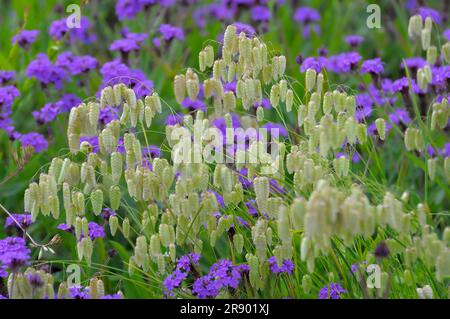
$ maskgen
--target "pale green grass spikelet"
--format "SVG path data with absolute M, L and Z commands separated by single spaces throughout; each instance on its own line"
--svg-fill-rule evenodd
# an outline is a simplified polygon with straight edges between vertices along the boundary
M 423 50 L 427 50 L 430 46 L 431 40 L 431 30 L 424 28 L 421 32 L 421 40 L 422 48 Z
M 180 104 L 182 103 L 185 97 L 186 87 L 186 79 L 185 75 L 181 74 L 177 75 L 176 75 L 174 79 L 174 90 L 176 101 Z
M 441 50 L 441 54 L 446 62 L 449 63 L 450 63 L 450 42 L 446 42 L 442 47 Z
M 386 123 L 384 119 L 380 118 L 377 118 L 375 122 L 377 130 L 378 133 L 381 140 L 383 141 L 385 140 L 386 128 Z
M 430 46 L 427 50 L 427 51 L 426 55 L 427 61 L 430 65 L 434 65 L 436 62 L 438 53 L 437 51 L 437 47 L 435 46 Z
M 309 69 L 306 71 L 305 78 L 305 86 L 307 91 L 310 92 L 314 89 L 316 81 L 316 76 L 317 74 L 315 70 L 313 69 Z
M 270 102 L 272 106 L 272 107 L 277 108 L 279 104 L 280 98 L 280 88 L 279 84 L 275 84 L 271 87 L 270 96 Z
M 119 225 L 119 222 L 117 216 L 111 216 L 108 221 L 109 221 L 109 225 L 111 234 L 113 236 L 115 236 L 116 233 Z
M 130 223 L 128 217 L 126 217 L 123 219 L 122 226 L 122 231 L 123 235 L 125 238 L 129 238 L 130 234 Z
M 419 15 L 415 15 L 411 17 L 410 16 L 408 27 L 408 34 L 410 38 L 415 38 L 420 37 L 423 26 L 423 21 L 421 16 Z
M 294 101 L 294 94 L 292 90 L 290 89 L 288 89 L 286 93 L 285 102 L 286 100 L 286 110 L 289 114 L 292 110 L 292 109 Z
M 101 212 L 103 207 L 103 193 L 101 189 L 96 189 L 91 195 L 91 202 L 94 214 L 98 216 Z
M 436 175 L 437 159 L 438 158 L 429 158 L 427 161 L 428 175 L 431 181 L 434 181 Z
M 323 90 L 324 80 L 324 75 L 321 73 L 320 72 L 317 76 L 316 91 L 319 95 L 321 94 Z

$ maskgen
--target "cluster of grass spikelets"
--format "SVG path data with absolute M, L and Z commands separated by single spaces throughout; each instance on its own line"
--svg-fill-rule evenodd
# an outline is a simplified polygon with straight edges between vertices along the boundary
M 218 52 L 209 44 L 199 53 L 199 70 L 189 68 L 174 78 L 174 94 L 179 104 L 187 97 L 195 101 L 201 89 L 208 105 L 207 111 L 195 111 L 167 126 L 164 144 L 172 158 L 151 158 L 143 149 L 147 148 L 153 120 L 167 106 L 157 93 L 139 99 L 133 90 L 122 84 L 104 87 L 99 101 L 86 102 L 71 110 L 67 130 L 68 144 L 72 153 L 65 157 L 55 157 L 48 168 L 25 192 L 25 211 L 31 212 L 33 220 L 50 215 L 74 231 L 79 264 L 91 265 L 96 257 L 96 241 L 90 235 L 89 223 L 107 209 L 115 212 L 108 217 L 110 233 L 107 237 L 120 252 L 132 247 L 132 254 L 122 253 L 130 280 L 151 289 L 154 297 L 236 297 L 240 298 L 271 297 L 311 298 L 323 293 L 354 297 L 446 297 L 450 273 L 450 227 L 441 231 L 433 226 L 428 206 L 424 201 L 414 205 L 407 192 L 391 191 L 370 181 L 365 172 L 353 171 L 349 156 L 335 156 L 345 142 L 351 154 L 357 146 L 376 153 L 380 143 L 390 143 L 386 128 L 390 119 L 381 117 L 375 120 L 377 135 L 368 134 L 366 124 L 357 120 L 355 98 L 352 94 L 332 88 L 325 74 L 309 68 L 305 75 L 305 97 L 297 96 L 291 79 L 285 75 L 287 59 L 282 55 L 273 55 L 262 40 L 239 33 L 232 24 L 225 31 L 223 43 Z M 425 143 L 433 145 L 433 134 L 447 126 L 450 111 L 446 98 L 434 103 L 430 112 L 422 115 L 413 100 L 418 120 L 403 132 L 407 151 L 423 151 Z M 54 296 L 52 276 L 29 269 L 23 274 L 11 275 L 9 296 L 16 297 L 45 296 Z M 271 105 L 282 119 L 293 116 L 297 119 L 296 131 L 289 131 L 289 141 L 280 141 L 273 128 L 265 139 L 250 129 L 260 129 L 265 122 L 265 110 L 261 105 L 263 97 L 269 97 Z M 450 159 L 427 158 L 427 182 L 447 185 L 450 178 Z M 430 22 L 412 17 L 409 30 L 412 37 L 419 36 L 429 59 L 435 59 L 438 49 L 430 44 Z M 108 104 L 121 109 L 121 118 L 104 125 L 99 124 L 100 110 Z M 103 282 L 94 276 L 87 291 L 94 298 L 104 296 Z M 431 70 L 425 66 L 417 71 L 418 85 L 423 88 L 429 83 Z M 25 276 L 36 276 L 44 283 L 38 292 L 30 288 Z M 80 142 L 80 136 L 98 136 L 99 150 L 86 141 Z M 211 125 L 217 118 L 225 122 L 224 133 Z M 242 130 L 234 129 L 233 113 L 239 113 Z M 377 287 L 373 288 L 366 279 L 371 275 L 379 275 Z M 236 93 L 224 89 L 224 85 L 236 80 Z M 448 64 L 449 59 L 448 42 L 440 49 Z M 67 295 L 67 286 L 64 282 L 59 289 L 59 296 Z M 218 144 L 213 138 L 217 136 L 222 137 Z

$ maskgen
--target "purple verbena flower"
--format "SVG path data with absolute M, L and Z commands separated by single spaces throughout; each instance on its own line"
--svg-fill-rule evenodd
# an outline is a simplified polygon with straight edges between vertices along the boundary
M 77 75 L 88 72 L 93 69 L 97 68 L 98 64 L 97 60 L 89 55 L 80 56 L 76 56 L 71 52 L 70 51 L 59 54 L 55 63 L 56 66 L 63 68 L 70 72 L 73 75 Z
M 345 52 L 328 58 L 327 67 L 330 70 L 336 73 L 349 73 L 357 68 L 359 62 L 362 58 L 358 52 Z
M 55 119 L 60 112 L 59 106 L 55 103 L 46 103 L 40 110 L 32 111 L 32 114 L 38 124 L 40 125 L 51 122 Z
M 176 269 L 182 271 L 186 272 L 190 272 L 192 266 L 198 267 L 199 265 L 200 255 L 195 253 L 190 253 L 188 254 L 183 256 L 178 259 Z
M 15 72 L 13 71 L 0 71 L 0 85 L 3 85 L 9 82 L 14 80 L 15 78 Z
M 256 6 L 251 9 L 251 14 L 252 20 L 257 21 L 269 21 L 271 17 L 270 9 L 265 6 Z
M 421 7 L 418 9 L 418 13 L 422 18 L 424 22 L 426 18 L 429 17 L 437 24 L 441 24 L 442 20 L 441 14 L 436 10 L 431 8 L 425 7 Z
M 24 239 L 19 237 L 7 237 L 7 238 L 0 240 L 0 264 L 5 266 L 13 272 L 15 272 L 21 267 L 28 264 L 30 257 L 30 251 L 27 247 Z
M 100 225 L 94 222 L 89 222 L 88 225 L 88 234 L 92 241 L 93 240 L 97 238 L 104 238 L 105 236 L 105 232 L 104 228 Z
M 327 58 L 325 57 L 309 57 L 305 59 L 304 59 L 302 63 L 300 68 L 301 72 L 305 72 L 309 69 L 313 69 L 317 72 L 320 72 L 326 67 L 327 63 Z
M 25 49 L 29 49 L 30 45 L 36 41 L 39 34 L 39 30 L 22 30 L 20 31 L 14 36 L 13 36 L 11 40 L 12 44 L 16 43 L 21 47 Z
M 283 259 L 281 266 L 278 265 L 277 261 L 275 256 L 271 256 L 268 260 L 270 267 L 271 272 L 275 274 L 285 273 L 291 275 L 294 270 L 295 267 L 293 262 L 291 260 L 287 259 Z
M 5 228 L 10 227 L 14 227 L 20 229 L 20 228 L 24 229 L 28 228 L 31 224 L 32 223 L 31 214 L 12 214 L 12 217 L 8 216 L 6 219 L 4 226 Z
M 329 285 L 325 286 L 320 290 L 319 295 L 319 299 L 341 299 L 341 294 L 347 293 L 348 292 L 344 289 L 343 289 L 341 285 L 337 283 L 330 283 Z
M 383 64 L 381 60 L 381 58 L 375 58 L 373 59 L 366 60 L 362 63 L 361 68 L 361 73 L 363 74 L 368 73 L 378 75 L 384 73 L 384 69 Z
M 359 46 L 363 41 L 365 39 L 361 36 L 357 35 L 349 35 L 345 37 L 345 42 L 353 48 L 355 48 Z
M 54 84 L 57 89 L 62 88 L 62 84 L 67 78 L 67 72 L 61 67 L 55 65 L 48 59 L 47 54 L 39 53 L 36 58 L 27 66 L 26 73 L 27 77 L 35 77 L 42 85 L 46 86 L 50 84 Z
M 47 150 L 48 146 L 48 142 L 42 134 L 35 132 L 30 132 L 25 134 L 21 135 L 19 139 L 23 147 L 27 147 L 28 146 L 33 147 L 34 151 L 38 153 L 42 151 Z
M 173 26 L 169 24 L 161 24 L 159 28 L 160 33 L 164 39 L 164 40 L 169 41 L 175 39 L 180 40 L 184 40 L 184 33 L 182 29 L 178 27 Z

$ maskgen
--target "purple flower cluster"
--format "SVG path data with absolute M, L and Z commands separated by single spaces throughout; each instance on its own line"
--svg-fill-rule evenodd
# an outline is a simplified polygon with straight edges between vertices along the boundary
M 15 78 L 15 72 L 13 71 L 4 71 L 0 70 L 0 85 L 3 85 L 14 80 Z
M 282 265 L 280 267 L 278 264 L 275 256 L 271 256 L 268 260 L 270 267 L 271 272 L 275 274 L 279 274 L 284 273 L 291 275 L 294 270 L 295 267 L 293 262 L 291 260 L 285 259 L 282 261 Z
M 141 70 L 135 69 L 131 69 L 126 65 L 117 60 L 113 60 L 104 64 L 100 70 L 100 72 L 103 77 L 103 81 L 100 90 L 109 85 L 112 86 L 119 83 L 123 83 L 134 90 L 138 98 L 151 94 L 153 87 L 153 82 L 147 79 L 145 75 Z
M 42 134 L 35 132 L 29 132 L 31 133 L 21 134 L 19 138 L 18 138 L 21 143 L 23 147 L 31 147 L 35 150 L 34 151 L 38 153 L 42 151 L 47 150 L 48 146 L 48 142 Z
M 140 46 L 148 36 L 147 34 L 143 33 L 131 33 L 127 31 L 129 30 L 124 30 L 123 35 L 125 36 L 121 39 L 116 40 L 111 44 L 109 49 L 112 51 L 118 51 L 124 53 L 128 53 L 132 51 L 138 51 L 140 48 Z
M 39 53 L 36 58 L 28 66 L 26 72 L 26 76 L 36 78 L 44 87 L 53 84 L 57 89 L 61 89 L 63 82 L 68 79 L 68 75 L 65 69 L 59 66 L 53 64 L 49 59 L 45 53 Z
M 251 9 L 251 14 L 252 20 L 256 21 L 265 22 L 269 21 L 271 17 L 271 14 L 269 8 L 265 6 L 256 6 Z
M 64 69 L 68 71 L 72 75 L 77 75 L 82 74 L 88 72 L 93 69 L 97 68 L 98 64 L 96 59 L 88 55 L 80 56 L 75 56 L 72 52 L 68 51 L 58 55 L 55 65 Z
M 16 43 L 21 47 L 25 49 L 29 49 L 30 45 L 36 41 L 39 34 L 39 30 L 22 30 L 20 31 L 14 36 L 13 36 L 11 40 L 12 44 Z
M 363 74 L 368 73 L 372 74 L 377 75 L 384 73 L 384 69 L 383 64 L 381 60 L 381 58 L 376 58 L 372 59 L 366 60 L 362 63 L 361 68 L 361 73 Z
M 216 297 L 220 293 L 222 289 L 227 288 L 237 289 L 242 277 L 242 273 L 250 271 L 248 265 L 244 264 L 236 266 L 233 266 L 232 262 L 228 260 L 221 260 L 216 263 L 210 268 L 210 272 L 206 275 L 199 278 L 194 282 L 192 289 L 193 294 L 202 299 Z
M 69 288 L 69 294 L 72 299 L 91 299 L 89 287 L 85 287 L 78 285 L 74 285 Z
M 303 26 L 303 35 L 306 39 L 310 36 L 311 30 L 314 30 L 315 34 L 320 32 L 320 28 L 317 22 L 319 22 L 321 17 L 319 13 L 316 9 L 308 7 L 299 7 L 295 12 L 294 16 L 294 20 L 297 22 L 301 23 Z
M 200 255 L 194 253 L 190 253 L 179 258 L 175 271 L 164 279 L 163 284 L 165 288 L 165 296 L 173 296 L 173 291 L 181 285 L 183 281 L 187 278 L 189 273 L 192 271 L 192 267 L 198 267 L 199 265 Z
M 338 283 L 330 283 L 329 285 L 325 286 L 320 290 L 319 295 L 319 299 L 341 299 L 341 294 L 347 293 L 347 290 L 343 289 L 343 287 Z
M 7 238 L 0 240 L 0 264 L 8 268 L 13 272 L 17 271 L 21 267 L 25 265 L 29 262 L 30 256 L 30 250 L 27 248 L 25 240 L 23 238 L 15 237 L 7 237 Z
M 329 56 L 327 64 L 327 69 L 336 73 L 349 73 L 357 69 L 358 65 L 362 58 L 358 52 L 346 52 L 330 57 Z
M 356 70 L 362 58 L 358 52 L 345 52 L 334 56 L 326 57 L 322 56 L 318 57 L 309 57 L 301 61 L 301 66 L 300 68 L 301 72 L 306 72 L 307 69 L 314 69 L 317 73 L 325 69 L 326 69 L 335 73 L 342 74 L 349 73 Z M 373 64 L 377 61 L 369 63 Z
M 15 99 L 20 96 L 20 93 L 14 85 L 8 85 L 0 88 L 0 129 L 6 132 L 11 139 L 16 135 L 11 117 L 12 113 L 12 106 Z
M 162 7 L 170 7 L 176 4 L 176 0 L 117 0 L 115 8 L 116 14 L 120 21 L 132 19 L 140 12 L 148 8 L 153 5 L 159 5 Z
M 64 94 L 60 100 L 56 102 L 52 103 L 48 103 L 44 105 L 41 109 L 33 111 L 32 114 L 38 124 L 41 125 L 52 121 L 60 114 L 65 112 L 69 112 L 71 108 L 76 106 L 80 104 L 81 100 L 76 96 L 72 94 Z
M 79 40 L 87 44 L 94 42 L 96 40 L 96 36 L 90 32 L 91 24 L 88 18 L 83 16 L 80 20 L 80 26 L 76 28 L 70 28 L 67 24 L 67 18 L 62 18 L 58 20 L 52 22 L 49 29 L 49 35 L 56 40 L 63 40 L 63 39 L 67 33 L 69 36 L 69 41 L 72 43 Z
M 361 36 L 357 35 L 349 35 L 345 37 L 345 41 L 350 47 L 355 48 L 359 46 L 363 41 L 365 39 Z
M 88 234 L 91 240 L 93 240 L 97 238 L 103 238 L 105 237 L 105 233 L 104 228 L 100 225 L 94 222 L 89 222 L 88 225 Z M 62 223 L 57 226 L 57 229 L 73 234 L 75 233 L 75 231 L 74 226 L 69 226 L 66 224 Z
M 6 219 L 4 226 L 5 228 L 10 227 L 20 228 L 20 227 L 24 229 L 28 228 L 31 224 L 32 222 L 31 215 L 29 214 L 12 214 L 12 217 L 8 216 Z
M 159 27 L 159 32 L 161 36 L 159 37 L 154 37 L 152 41 L 154 46 L 159 48 L 161 45 L 161 40 L 164 40 L 168 42 L 174 40 L 178 40 L 183 41 L 185 37 L 183 30 L 181 28 L 167 24 L 161 24 Z

